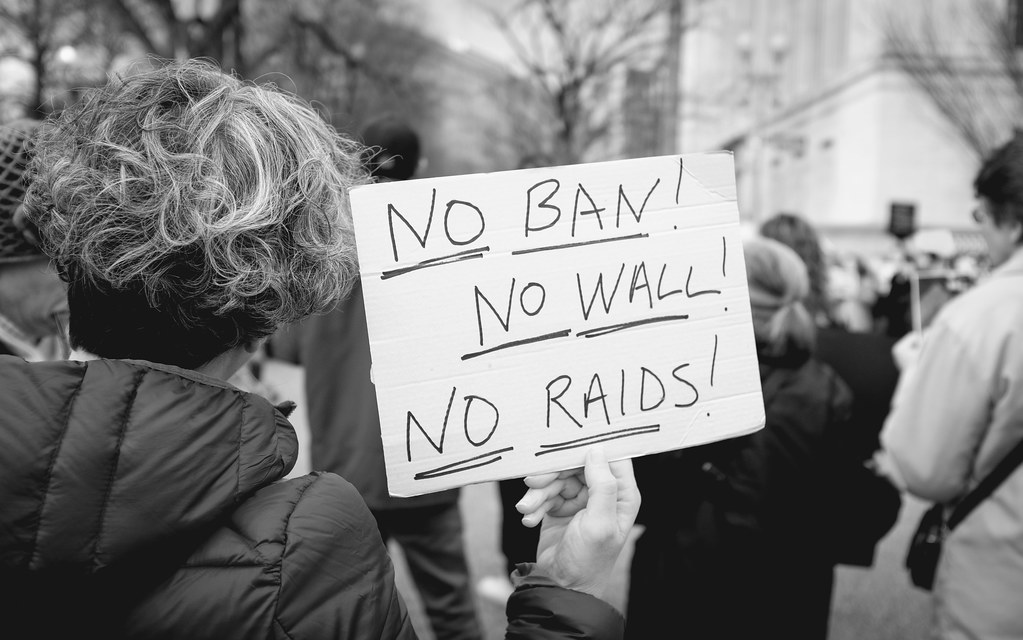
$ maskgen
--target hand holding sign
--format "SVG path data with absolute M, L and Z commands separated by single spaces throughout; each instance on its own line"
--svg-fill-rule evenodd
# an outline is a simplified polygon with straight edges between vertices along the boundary
M 537 554 L 537 563 L 540 569 L 562 586 L 601 597 L 639 510 L 640 496 L 630 459 L 609 463 L 602 448 L 598 445 L 588 450 L 584 469 L 528 477 L 525 482 L 530 488 L 516 507 L 524 514 L 523 523 L 532 526 L 542 519 L 542 528 Z
M 652 158 L 369 185 L 351 191 L 390 494 L 409 496 L 480 482 L 580 467 L 587 447 L 604 442 L 610 460 L 696 445 L 762 428 L 764 417 L 735 197 L 734 168 L 729 152 Z

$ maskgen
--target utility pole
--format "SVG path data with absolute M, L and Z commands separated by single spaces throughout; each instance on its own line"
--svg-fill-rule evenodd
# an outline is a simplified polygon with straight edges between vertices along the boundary
M 682 69 L 682 41 L 685 5 L 686 0 L 671 0 L 669 10 L 669 19 L 668 40 L 666 49 L 668 75 L 666 85 L 664 110 L 665 114 L 663 135 L 660 152 L 665 155 L 669 155 L 679 152 L 682 148 L 680 136 L 681 99 Z

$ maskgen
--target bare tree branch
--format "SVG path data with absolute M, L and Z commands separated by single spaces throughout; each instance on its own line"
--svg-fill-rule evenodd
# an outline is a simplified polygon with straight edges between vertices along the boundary
M 970 3 L 951 4 L 942 14 L 930 3 L 923 4 L 920 15 L 904 12 L 894 7 L 883 13 L 881 26 L 887 55 L 917 86 L 978 156 L 982 157 L 1006 138 L 1023 115 L 1023 79 L 1015 39 L 1015 30 L 1003 3 L 981 0 Z
M 158 42 L 152 37 L 150 29 L 145 25 L 137 12 L 134 0 L 110 0 L 109 5 L 122 20 L 124 25 L 129 29 L 130 33 L 140 41 L 145 49 L 163 57 L 171 57 L 174 52 Z
M 623 3 L 604 0 L 521 0 L 505 10 L 483 7 L 506 40 L 517 60 L 546 104 L 536 107 L 551 113 L 545 128 L 557 142 L 557 157 L 562 162 L 579 162 L 612 130 L 605 89 L 618 69 L 635 64 L 650 64 L 665 55 L 664 38 L 655 38 L 662 17 L 666 28 L 669 6 L 662 0 Z
M 341 57 L 353 71 L 385 81 L 397 83 L 402 82 L 402 77 L 379 68 L 358 55 L 349 47 L 338 39 L 323 23 L 303 16 L 293 15 L 292 20 L 295 24 L 313 33 L 328 51 Z

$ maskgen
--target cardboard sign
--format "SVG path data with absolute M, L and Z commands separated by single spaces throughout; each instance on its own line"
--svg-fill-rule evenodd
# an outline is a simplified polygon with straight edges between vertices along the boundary
M 614 460 L 700 444 L 755 431 L 765 423 L 740 233 L 732 154 L 719 152 L 384 183 L 357 187 L 351 193 L 389 489 L 394 496 L 411 496 L 475 483 L 582 466 L 587 446 L 600 443 Z

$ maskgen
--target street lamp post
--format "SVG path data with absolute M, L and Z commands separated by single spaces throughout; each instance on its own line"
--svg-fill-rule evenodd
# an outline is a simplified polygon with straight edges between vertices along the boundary
M 771 109 L 777 101 L 777 89 L 781 74 L 781 66 L 788 51 L 788 43 L 784 34 L 778 33 L 771 37 L 767 44 L 768 55 L 766 64 L 761 60 L 751 34 L 746 32 L 739 35 L 736 44 L 742 62 L 746 68 L 745 79 L 750 91 L 751 121 L 747 138 L 750 152 L 751 182 L 751 203 L 748 216 L 756 223 L 762 215 L 765 205 L 764 190 L 766 149 L 767 145 L 765 133 Z

